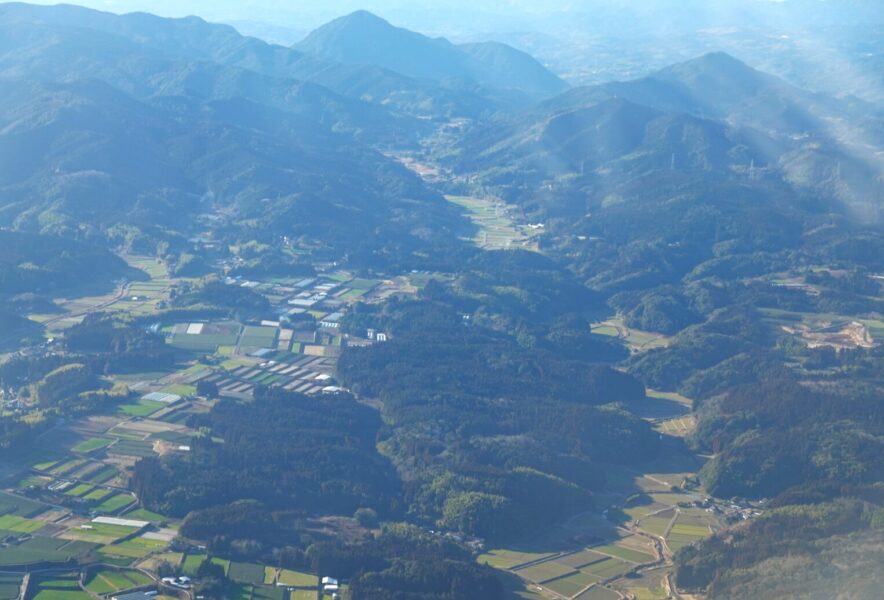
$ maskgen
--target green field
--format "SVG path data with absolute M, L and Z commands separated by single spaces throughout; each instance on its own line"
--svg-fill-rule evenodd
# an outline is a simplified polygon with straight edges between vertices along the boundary
M 285 600 L 286 596 L 286 591 L 282 588 L 262 586 L 253 588 L 252 600 Z
M 592 548 L 593 550 L 602 553 L 636 563 L 643 563 L 652 562 L 656 560 L 654 556 L 641 552 L 635 550 L 614 545 L 605 545 Z
M 112 443 L 112 440 L 104 438 L 90 438 L 78 444 L 72 448 L 73 452 L 88 454 L 103 448 Z
M 51 563 L 63 563 L 74 558 L 82 557 L 98 547 L 93 544 L 76 543 L 70 544 L 65 539 L 35 537 L 19 544 L 0 548 L 0 566 L 27 565 L 44 562 Z
M 0 529 L 17 533 L 33 533 L 46 525 L 40 521 L 35 521 L 14 515 L 8 514 L 0 517 Z
M 577 600 L 617 600 L 621 597 L 617 593 L 600 586 L 594 586 L 578 597 Z
M 133 404 L 127 404 L 119 406 L 119 411 L 125 415 L 135 417 L 147 417 L 167 406 L 165 403 L 142 399 Z
M 242 583 L 249 583 L 257 585 L 264 583 L 265 575 L 264 566 L 255 564 L 235 562 L 231 562 L 228 571 L 228 576 L 231 580 Z
M 575 570 L 568 566 L 554 561 L 548 561 L 520 569 L 516 571 L 522 577 L 539 583 L 564 576 L 571 573 L 575 573 Z
M 509 569 L 519 565 L 549 557 L 552 553 L 540 553 L 526 552 L 503 549 L 494 549 L 478 557 L 478 561 L 500 569 Z
M 570 597 L 575 595 L 588 586 L 599 581 L 599 577 L 590 573 L 582 572 L 577 573 L 558 579 L 544 583 L 543 586 L 565 596 Z
M 277 329 L 268 327 L 245 326 L 240 342 L 240 347 L 257 348 L 266 348 L 275 347 L 276 343 Z
M 22 581 L 22 577 L 17 575 L 0 575 L 0 600 L 16 600 L 18 597 Z
M 591 550 L 586 550 L 555 559 L 556 561 L 574 568 L 580 568 L 607 558 L 607 556 Z
M 96 572 L 86 581 L 86 589 L 97 594 L 105 594 L 118 592 L 150 584 L 152 580 L 145 575 L 137 571 L 128 571 L 106 569 Z
M 165 549 L 167 545 L 164 541 L 138 537 L 115 544 L 106 546 L 99 551 L 104 555 L 109 555 L 126 558 L 142 558 L 152 553 Z
M 12 495 L 4 492 L 0 492 L 0 514 L 13 514 L 24 517 L 33 517 L 38 515 L 45 511 L 48 507 L 40 502 Z
M 182 572 L 186 575 L 191 576 L 195 576 L 200 565 L 207 557 L 205 554 L 187 554 L 182 565 Z
M 122 493 L 111 496 L 106 499 L 94 509 L 96 512 L 106 514 L 113 513 L 130 504 L 134 501 L 134 498 L 128 494 Z
M 282 569 L 279 576 L 279 580 L 282 584 L 295 587 L 316 587 L 318 584 L 318 580 L 317 576 L 312 574 L 296 571 L 286 569 Z
M 79 588 L 79 578 L 77 574 L 71 574 L 66 577 L 62 576 L 54 575 L 55 579 L 47 579 L 32 581 L 32 589 L 37 590 L 33 597 L 34 599 L 45 600 L 89 600 L 93 597 Z
M 626 572 L 630 570 L 635 566 L 631 563 L 613 558 L 609 558 L 590 565 L 584 568 L 583 571 L 597 576 L 601 579 L 606 579 Z
M 108 544 L 133 534 L 137 529 L 130 527 L 92 522 L 82 528 L 74 529 L 70 530 L 68 534 L 80 540 Z
M 149 441 L 139 440 L 122 440 L 113 445 L 109 451 L 113 454 L 141 458 L 153 456 L 153 443 Z

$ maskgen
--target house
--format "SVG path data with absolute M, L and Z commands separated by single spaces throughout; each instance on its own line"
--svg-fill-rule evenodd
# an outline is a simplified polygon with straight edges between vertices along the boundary
M 339 580 L 329 577 L 323 577 L 321 581 L 323 593 L 328 594 L 337 594 L 340 590 Z

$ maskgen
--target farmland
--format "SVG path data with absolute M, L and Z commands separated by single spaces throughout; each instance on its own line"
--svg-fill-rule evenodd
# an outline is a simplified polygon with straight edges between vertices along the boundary
M 532 250 L 536 250 L 536 243 L 532 240 L 530 231 L 527 227 L 517 224 L 511 215 L 514 209 L 506 206 L 499 200 L 492 198 L 481 198 L 461 196 L 446 196 L 447 200 L 464 209 L 466 215 L 479 230 L 472 241 L 481 248 L 491 250 L 520 248 Z

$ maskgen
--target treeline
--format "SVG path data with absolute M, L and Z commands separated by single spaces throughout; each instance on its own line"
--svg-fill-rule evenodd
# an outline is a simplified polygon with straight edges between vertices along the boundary
M 353 514 L 359 507 L 371 507 L 381 515 L 390 516 L 399 512 L 397 480 L 392 466 L 375 451 L 375 441 L 381 422 L 377 413 L 345 396 L 308 397 L 275 389 L 257 390 L 255 402 L 243 403 L 222 400 L 206 417 L 193 419 L 192 427 L 209 429 L 212 435 L 195 439 L 189 453 L 142 459 L 135 467 L 131 485 L 144 505 L 165 514 L 182 517 L 193 511 L 205 510 L 247 499 L 258 500 L 270 510 L 298 510 L 313 514 Z M 198 530 L 201 536 L 213 533 L 203 523 Z M 224 534 L 226 524 L 218 519 L 218 534 Z

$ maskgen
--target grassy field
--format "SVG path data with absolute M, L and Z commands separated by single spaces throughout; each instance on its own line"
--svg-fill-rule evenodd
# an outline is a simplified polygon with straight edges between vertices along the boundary
M 577 597 L 577 600 L 617 600 L 621 597 L 617 593 L 600 586 L 594 586 L 584 593 Z
M 584 572 L 577 572 L 577 573 L 542 584 L 557 593 L 567 597 L 572 597 L 588 586 L 599 581 L 598 577 L 592 574 Z
M 7 515 L 0 517 L 0 529 L 17 533 L 32 533 L 44 527 L 45 523 L 14 515 Z
M 141 572 L 132 570 L 128 571 L 105 569 L 96 572 L 88 579 L 85 586 L 88 591 L 98 594 L 106 594 L 118 592 L 150 584 L 152 580 Z
M 147 417 L 168 405 L 160 402 L 142 399 L 135 403 L 122 405 L 119 407 L 119 411 L 126 416 L 137 417 Z
M 79 580 L 78 574 L 72 574 L 66 577 L 55 575 L 53 579 L 47 579 L 39 580 L 32 584 L 36 591 L 32 598 L 36 600 L 91 600 L 92 596 L 82 590 L 79 586 L 78 580 Z
M 0 600 L 16 600 L 18 597 L 20 588 L 22 581 L 22 577 L 15 575 L 0 575 Z
M 316 587 L 318 583 L 317 575 L 286 569 L 282 569 L 279 574 L 279 580 L 282 584 L 295 587 Z
M 478 557 L 478 561 L 499 569 L 509 569 L 519 565 L 549 557 L 552 553 L 539 553 L 525 552 L 503 549 L 494 549 Z
M 77 453 L 88 454 L 104 448 L 113 442 L 112 440 L 104 438 L 99 438 L 90 438 L 81 442 L 73 447 L 72 451 Z
M 575 573 L 575 570 L 567 565 L 562 564 L 555 561 L 547 561 L 516 570 L 519 575 L 525 578 L 539 583 L 564 576 L 568 574 Z
M 231 562 L 228 571 L 228 576 L 231 580 L 243 583 L 249 583 L 257 585 L 264 583 L 265 575 L 264 566 L 255 564 L 235 562 Z

